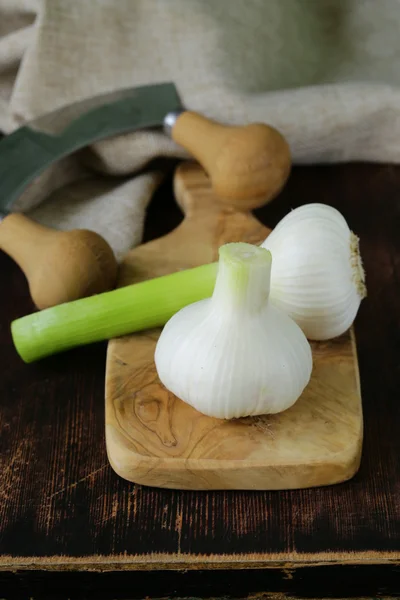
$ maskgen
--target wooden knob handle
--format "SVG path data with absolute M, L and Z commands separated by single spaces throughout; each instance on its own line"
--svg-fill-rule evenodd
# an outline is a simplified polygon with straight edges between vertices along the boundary
M 58 231 L 47 228 L 18 213 L 14 213 L 6 217 L 0 224 L 0 248 L 14 259 L 23 271 L 28 281 L 32 299 L 38 309 L 42 309 L 106 291 L 114 287 L 117 275 L 117 263 L 113 252 L 108 243 L 99 235 L 91 231 L 78 229 L 65 232 Z
M 289 175 L 291 166 L 291 158 L 289 146 L 284 137 L 273 127 L 260 123 L 255 123 L 244 126 L 225 126 L 190 111 L 184 111 L 177 119 L 172 130 L 172 138 L 194 156 L 207 172 L 211 180 L 212 186 L 220 201 L 229 200 L 229 204 L 241 210 L 249 210 L 262 205 L 277 195 L 284 185 Z

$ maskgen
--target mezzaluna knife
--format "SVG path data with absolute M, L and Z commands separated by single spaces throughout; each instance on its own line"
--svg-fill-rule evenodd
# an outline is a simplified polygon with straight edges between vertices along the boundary
M 40 309 L 108 290 L 116 284 L 117 264 L 111 248 L 101 236 L 86 230 L 60 232 L 43 227 L 18 212 L 12 213 L 13 206 L 24 191 L 34 182 L 40 185 L 40 178 L 47 168 L 59 160 L 97 141 L 125 133 L 148 128 L 160 127 L 178 144 L 185 148 L 205 169 L 220 200 L 228 197 L 231 205 L 237 201 L 241 208 L 248 209 L 258 205 L 260 197 L 269 200 L 281 190 L 289 174 L 291 164 L 289 147 L 282 135 L 272 127 L 259 123 L 242 126 L 225 126 L 184 108 L 181 103 L 176 87 L 172 82 L 168 82 L 116 91 L 87 99 L 61 108 L 21 127 L 0 141 L 0 248 L 11 256 L 26 274 L 33 302 Z

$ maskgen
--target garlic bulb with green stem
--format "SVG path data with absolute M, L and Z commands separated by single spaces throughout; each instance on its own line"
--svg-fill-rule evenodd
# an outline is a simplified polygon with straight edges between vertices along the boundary
M 160 380 L 168 390 L 204 414 L 215 417 L 228 419 L 245 416 L 281 412 L 293 405 L 300 396 L 310 379 L 312 368 L 312 355 L 309 343 L 300 328 L 286 315 L 269 302 L 271 263 L 271 254 L 263 248 L 243 243 L 232 243 L 220 247 L 217 279 L 212 297 L 189 305 L 182 309 L 170 319 L 163 330 L 156 346 L 155 363 Z
M 271 251 L 273 257 L 270 298 L 274 304 L 297 322 L 309 340 L 327 340 L 341 335 L 352 325 L 357 313 L 362 299 L 366 296 L 365 277 L 359 252 L 359 239 L 349 228 L 346 221 L 339 211 L 325 204 L 313 203 L 295 209 L 283 218 L 261 246 Z

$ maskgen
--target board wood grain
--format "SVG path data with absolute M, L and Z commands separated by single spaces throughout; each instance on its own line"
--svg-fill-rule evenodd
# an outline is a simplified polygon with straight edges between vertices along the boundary
M 354 337 L 351 331 L 333 341 L 313 344 L 314 367 L 311 380 L 301 397 L 292 408 L 280 414 L 227 421 L 208 417 L 198 412 L 166 390 L 158 378 L 154 362 L 155 347 L 161 329 L 126 336 L 111 341 L 108 350 L 106 377 L 106 439 L 108 456 L 113 469 L 125 479 L 150 486 L 183 489 L 291 489 L 332 484 L 351 478 L 359 467 L 362 443 L 363 423 Z M 269 232 L 252 214 L 221 205 L 213 193 L 207 176 L 197 163 L 182 163 L 175 174 L 175 196 L 185 215 L 183 222 L 167 235 L 136 248 L 127 255 L 121 269 L 120 286 L 216 260 L 220 245 L 232 241 L 262 242 Z

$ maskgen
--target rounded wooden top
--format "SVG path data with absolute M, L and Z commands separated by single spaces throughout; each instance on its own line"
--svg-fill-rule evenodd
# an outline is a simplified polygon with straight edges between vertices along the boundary
M 184 112 L 178 119 L 173 130 L 173 139 L 187 149 L 200 163 L 209 175 L 214 190 L 220 202 L 228 204 L 240 210 L 249 210 L 263 205 L 276 196 L 282 189 L 289 175 L 291 167 L 291 155 L 289 145 L 283 135 L 275 128 L 262 123 L 254 123 L 243 126 L 225 126 L 210 120 L 196 113 Z

